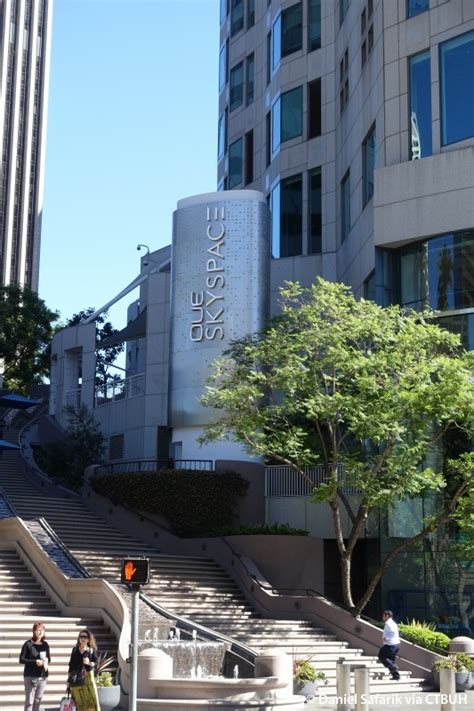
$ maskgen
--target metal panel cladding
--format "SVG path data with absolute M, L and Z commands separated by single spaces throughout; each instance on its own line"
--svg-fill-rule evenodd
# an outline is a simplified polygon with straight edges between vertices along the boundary
M 269 288 L 269 265 L 268 208 L 264 196 L 256 191 L 247 190 L 212 193 L 182 200 L 178 204 L 174 219 L 172 264 L 170 424 L 173 428 L 205 425 L 212 418 L 212 411 L 201 406 L 200 401 L 213 361 L 220 356 L 232 341 L 262 329 L 268 314 Z

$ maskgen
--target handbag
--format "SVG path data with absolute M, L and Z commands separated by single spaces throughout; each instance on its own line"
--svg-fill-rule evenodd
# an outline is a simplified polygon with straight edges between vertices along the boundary
M 68 687 L 78 686 L 82 686 L 85 682 L 85 673 L 79 672 L 73 672 L 75 673 L 70 673 L 68 676 L 67 683 Z
M 75 701 L 71 698 L 67 696 L 63 696 L 60 702 L 60 704 L 59 711 L 77 711 L 77 709 Z

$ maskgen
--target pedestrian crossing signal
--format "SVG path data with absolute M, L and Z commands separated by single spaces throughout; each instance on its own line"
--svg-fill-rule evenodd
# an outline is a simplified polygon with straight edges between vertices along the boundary
M 121 571 L 121 582 L 130 585 L 144 585 L 149 582 L 150 570 L 150 560 L 146 558 L 127 558 L 122 560 Z

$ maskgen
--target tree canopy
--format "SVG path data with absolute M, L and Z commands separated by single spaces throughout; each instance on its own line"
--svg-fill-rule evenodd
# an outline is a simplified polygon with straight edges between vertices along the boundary
M 366 299 L 356 300 L 348 287 L 319 279 L 310 290 L 288 282 L 281 291 L 281 314 L 270 321 L 267 330 L 233 343 L 225 355 L 215 363 L 209 386 L 203 398 L 204 404 L 215 409 L 215 421 L 206 429 L 205 441 L 226 438 L 242 443 L 249 453 L 289 465 L 297 476 L 306 477 L 305 468 L 324 463 L 327 480 L 314 491 L 315 500 L 330 505 L 340 560 L 344 603 L 358 615 L 365 606 L 384 572 L 398 553 L 454 518 L 460 502 L 472 493 L 474 462 L 469 453 L 452 464 L 454 486 L 446 493 L 447 476 L 442 465 L 426 466 L 427 458 L 442 441 L 444 434 L 454 426 L 472 436 L 474 419 L 473 353 L 462 350 L 458 336 L 440 328 L 433 321 L 433 312 L 406 312 L 397 306 L 382 308 Z M 365 532 L 369 515 L 376 510 L 387 510 L 396 503 L 428 492 L 438 492 L 440 503 L 437 513 L 425 521 L 418 535 L 403 540 L 385 557 L 360 600 L 352 599 L 351 566 L 355 545 Z M 343 534 L 342 513 L 347 512 L 351 528 L 349 536 Z M 358 497 L 347 494 L 348 487 L 359 492 Z
M 42 382 L 42 378 L 49 374 L 49 346 L 59 314 L 49 309 L 41 298 L 29 288 L 14 284 L 0 287 L 0 358 L 4 360 L 4 387 L 24 393 L 34 384 Z

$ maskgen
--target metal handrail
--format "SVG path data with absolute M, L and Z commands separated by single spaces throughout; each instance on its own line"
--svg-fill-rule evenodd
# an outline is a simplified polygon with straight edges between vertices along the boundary
M 6 492 L 4 488 L 0 486 L 0 496 L 1 498 L 2 496 L 13 515 L 13 517 L 18 517 L 18 514 L 14 506 Z
M 255 665 L 255 659 L 257 652 L 246 645 L 216 631 L 174 613 L 162 606 L 143 592 L 140 592 L 140 599 L 165 618 L 179 622 L 179 628 L 187 631 L 194 630 L 212 641 L 222 642 L 230 645 L 230 651 L 238 658 L 254 667 Z
M 152 459 L 130 460 L 119 462 L 110 463 L 96 467 L 94 474 L 99 475 L 122 474 L 152 472 L 169 469 L 185 469 L 195 471 L 213 471 L 214 464 L 213 460 L 181 459 Z
M 81 573 L 82 577 L 90 579 L 94 577 L 89 572 L 70 551 L 59 536 L 44 518 L 40 517 L 37 521 L 54 542 L 59 548 L 76 570 Z

